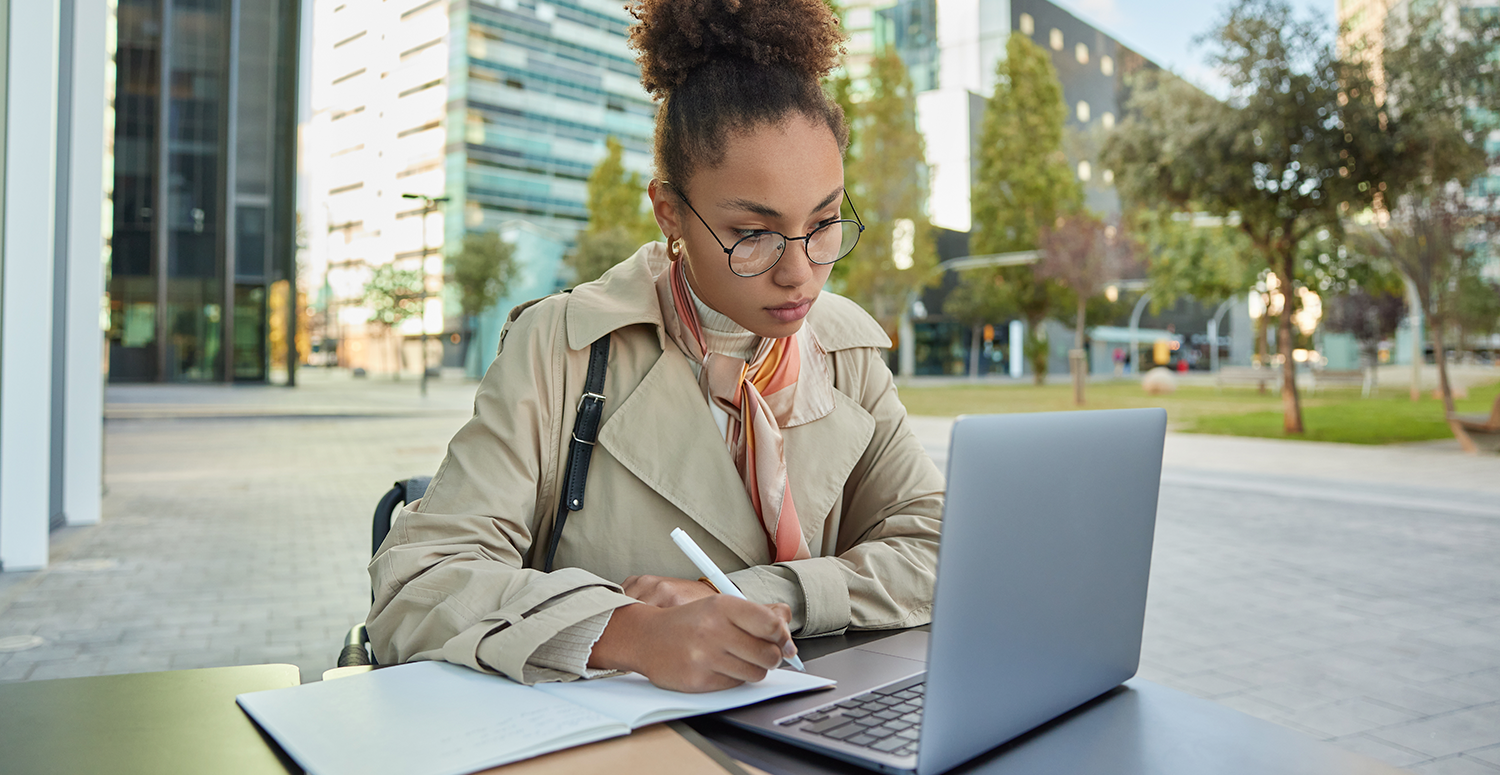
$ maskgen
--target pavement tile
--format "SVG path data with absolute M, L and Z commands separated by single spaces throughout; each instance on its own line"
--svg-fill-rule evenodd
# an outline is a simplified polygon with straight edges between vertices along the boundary
M 1418 715 L 1409 711 L 1395 708 L 1364 699 L 1354 699 L 1310 707 L 1286 714 L 1282 717 L 1301 727 L 1318 731 L 1328 738 L 1343 737 L 1416 719 Z
M 1493 746 L 1480 749 L 1468 751 L 1465 755 L 1488 764 L 1500 767 L 1500 746 Z
M 1493 766 L 1466 756 L 1455 756 L 1418 764 L 1409 768 L 1419 775 L 1500 775 L 1500 767 Z
M 1334 745 L 1351 752 L 1361 754 L 1398 767 L 1408 767 L 1428 760 L 1432 758 L 1420 752 L 1393 745 L 1366 735 L 1355 735 L 1330 741 Z
M 1370 734 L 1380 740 L 1424 753 L 1432 757 L 1443 757 L 1500 744 L 1500 704 L 1461 710 L 1379 730 Z

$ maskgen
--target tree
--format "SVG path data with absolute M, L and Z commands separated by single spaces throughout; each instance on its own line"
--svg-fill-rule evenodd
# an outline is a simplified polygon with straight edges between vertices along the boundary
M 907 69 L 894 50 L 888 49 L 872 60 L 867 99 L 853 104 L 856 113 L 849 120 L 859 141 L 850 150 L 845 173 L 846 187 L 865 227 L 855 252 L 835 265 L 834 279 L 840 290 L 869 311 L 888 333 L 894 334 L 909 295 L 924 284 L 937 260 L 925 207 L 928 188 L 923 139 L 915 124 L 915 96 Z
M 1278 348 L 1282 362 L 1282 395 L 1285 433 L 1302 434 L 1303 424 L 1295 377 L 1293 317 L 1297 310 L 1298 288 L 1304 286 L 1303 242 L 1322 231 L 1341 233 L 1340 213 L 1351 206 L 1370 202 L 1370 172 L 1360 160 L 1369 158 L 1364 139 L 1377 121 L 1372 88 L 1363 69 L 1338 58 L 1332 37 L 1320 20 L 1295 18 L 1290 6 L 1281 0 L 1237 0 L 1206 40 L 1213 46 L 1209 61 L 1227 78 L 1231 98 L 1224 104 L 1173 78 L 1159 74 L 1139 79 L 1128 108 L 1130 114 L 1107 143 L 1105 154 L 1123 196 L 1133 203 L 1201 210 L 1221 217 L 1238 217 L 1238 227 L 1285 296 L 1278 322 Z
M 1035 269 L 1038 278 L 1055 281 L 1070 292 L 1075 302 L 1075 320 L 1074 343 L 1069 359 L 1074 391 L 1075 404 L 1082 406 L 1085 402 L 1085 387 L 1088 369 L 1087 354 L 1084 348 L 1088 301 L 1101 294 L 1108 283 L 1121 277 L 1129 258 L 1128 241 L 1117 227 L 1108 225 L 1093 214 L 1081 210 L 1058 217 L 1053 224 L 1043 227 L 1038 236 L 1042 257 Z
M 1406 314 L 1406 306 L 1399 279 L 1392 284 L 1378 284 L 1367 287 L 1355 286 L 1344 293 L 1325 300 L 1323 323 L 1325 330 L 1351 334 L 1355 338 L 1373 390 L 1378 379 L 1379 343 L 1392 337 Z
M 1223 220 L 1199 222 L 1189 213 L 1160 210 L 1144 210 L 1134 213 L 1131 222 L 1146 261 L 1146 271 L 1154 310 L 1173 305 L 1180 297 L 1189 296 L 1206 305 L 1215 305 L 1251 288 L 1256 282 L 1260 269 L 1250 252 L 1249 242 L 1236 226 Z
M 1386 224 L 1369 227 L 1365 233 L 1365 246 L 1368 251 L 1385 259 L 1406 278 L 1419 305 L 1424 325 L 1432 338 L 1440 392 L 1447 417 L 1456 411 L 1446 364 L 1446 332 L 1458 319 L 1459 286 L 1462 278 L 1476 272 L 1483 255 L 1486 238 L 1493 238 L 1500 220 L 1492 206 L 1474 207 L 1461 189 L 1454 183 L 1445 189 L 1433 189 L 1427 196 L 1406 198 L 1404 204 L 1392 210 Z M 1450 420 L 1449 425 L 1465 451 L 1473 452 L 1477 449 L 1461 425 Z
M 1456 344 L 1461 349 L 1465 347 L 1470 335 L 1490 336 L 1500 330 L 1500 282 L 1487 279 L 1475 272 L 1459 279 L 1455 312 L 1459 333 Z
M 590 218 L 587 228 L 579 234 L 575 248 L 565 258 L 565 263 L 573 270 L 575 284 L 595 280 L 615 264 L 627 258 L 644 243 L 657 239 L 660 231 L 649 209 L 644 206 L 646 185 L 640 174 L 627 171 L 623 162 L 623 146 L 614 136 L 606 138 L 606 154 L 590 174 L 587 185 L 587 202 Z
M 370 280 L 366 283 L 364 303 L 371 309 L 370 321 L 384 330 L 389 337 L 404 320 L 422 315 L 422 300 L 424 296 L 424 275 L 419 269 L 400 269 L 389 263 L 376 267 Z M 394 378 L 398 380 L 404 364 L 399 337 L 392 339 L 396 355 L 396 368 Z
M 449 258 L 452 282 L 458 287 L 461 314 L 463 318 L 463 337 L 466 348 L 472 335 L 474 318 L 498 302 L 506 293 L 509 282 L 514 272 L 514 247 L 500 238 L 496 232 L 470 232 L 465 234 L 460 249 Z
M 1366 229 L 1369 251 L 1389 261 L 1405 278 L 1419 305 L 1434 345 L 1441 394 L 1448 415 L 1454 411 L 1444 345 L 1447 326 L 1460 323 L 1459 298 L 1464 278 L 1477 272 L 1482 238 L 1493 233 L 1497 210 L 1493 200 L 1475 203 L 1465 189 L 1488 169 L 1489 157 L 1483 142 L 1498 125 L 1495 111 L 1500 82 L 1493 55 L 1500 43 L 1500 22 L 1492 15 L 1466 13 L 1454 3 L 1440 2 L 1405 8 L 1404 13 L 1389 15 L 1380 65 L 1384 80 L 1375 120 L 1367 128 L 1376 141 L 1367 144 L 1365 166 L 1370 169 L 1375 227 Z M 1460 425 L 1449 423 L 1463 447 L 1472 450 L 1474 445 Z M 1414 379 L 1413 398 L 1419 397 Z
M 997 65 L 995 91 L 987 101 L 980 131 L 978 168 L 971 194 L 973 225 L 970 243 L 973 254 L 996 254 L 1036 249 L 1039 229 L 1063 213 L 1082 206 L 1082 190 L 1063 151 L 1064 125 L 1068 114 L 1061 87 L 1049 54 L 1021 33 L 1012 33 L 1007 42 L 1006 55 Z M 974 271 L 966 280 L 1005 296 L 996 303 L 1016 310 L 1027 320 L 1027 348 L 1037 385 L 1044 381 L 1047 369 L 1047 352 L 1040 328 L 1059 292 L 1057 284 L 1039 277 L 1029 265 Z

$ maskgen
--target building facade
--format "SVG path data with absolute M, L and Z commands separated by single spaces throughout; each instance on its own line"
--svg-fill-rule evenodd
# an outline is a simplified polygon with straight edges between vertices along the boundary
M 1099 213 L 1119 212 L 1112 171 L 1100 167 L 1097 157 L 1104 138 L 1120 118 L 1132 72 L 1157 66 L 1113 37 L 1048 0 L 900 0 L 876 10 L 875 46 L 893 46 L 907 63 L 918 95 L 918 121 L 925 138 L 932 172 L 931 217 L 935 226 L 962 232 L 972 230 L 970 191 L 977 168 L 977 146 L 986 98 L 993 93 L 996 69 L 1012 31 L 1021 32 L 1051 54 L 1068 108 L 1068 147 L 1064 148 L 1085 188 L 1087 204 Z
M 328 363 L 383 372 L 412 370 L 422 363 L 461 366 L 457 293 L 444 285 L 444 257 L 468 231 L 495 231 L 516 237 L 516 275 L 498 309 L 564 287 L 569 281 L 558 255 L 587 223 L 586 180 L 613 135 L 624 145 L 626 167 L 649 175 L 655 106 L 640 87 L 638 69 L 625 41 L 631 18 L 616 0 L 315 0 L 312 119 L 303 165 L 308 176 L 309 274 L 324 285 L 319 300 Z M 420 271 L 425 280 L 423 310 L 387 331 L 371 322 L 364 289 L 375 268 L 387 264 Z M 406 195 L 447 199 L 432 208 Z M 428 334 L 430 351 L 421 354 L 419 340 Z
M 296 0 L 119 0 L 117 7 L 112 257 L 108 282 L 110 382 L 174 381 L 191 382 L 268 381 L 274 368 L 295 368 L 287 348 L 295 333 L 295 167 L 296 77 L 300 3 Z

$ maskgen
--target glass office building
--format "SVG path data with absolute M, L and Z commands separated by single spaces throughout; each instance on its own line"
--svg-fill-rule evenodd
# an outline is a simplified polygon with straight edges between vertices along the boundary
M 611 135 L 622 143 L 628 168 L 648 174 L 655 107 L 638 84 L 639 72 L 625 38 L 631 18 L 617 0 L 316 0 L 313 6 L 312 119 L 303 164 L 308 180 L 308 277 L 322 277 L 316 336 L 330 354 L 322 363 L 386 373 L 418 370 L 419 364 L 460 366 L 463 324 L 455 292 L 444 283 L 444 257 L 469 231 L 532 235 L 518 243 L 511 297 L 500 301 L 500 308 L 558 289 L 569 282 L 553 250 L 531 250 L 532 243 L 568 246 L 588 221 L 586 181 Z M 389 264 L 425 275 L 427 299 L 422 311 L 389 328 L 372 322 L 363 289 L 377 267 Z M 433 209 L 406 195 L 448 198 Z M 424 360 L 419 348 L 423 333 L 430 343 Z
M 327 344 L 327 364 L 387 373 L 417 370 L 420 363 L 461 366 L 463 325 L 455 292 L 444 283 L 444 256 L 470 231 L 531 235 L 516 244 L 516 272 L 500 309 L 564 286 L 569 281 L 552 248 L 532 250 L 535 245 L 568 246 L 588 221 L 586 181 L 611 135 L 623 143 L 626 167 L 649 175 L 655 106 L 640 87 L 638 69 L 625 40 L 631 18 L 618 0 L 316 0 L 313 6 L 312 122 L 303 164 L 308 180 L 308 276 L 322 278 L 316 338 Z M 428 300 L 423 310 L 390 328 L 372 323 L 362 289 L 377 267 L 388 264 L 424 273 Z M 434 209 L 404 195 L 448 198 Z M 419 342 L 425 332 L 431 348 L 423 359 Z
M 109 280 L 109 377 L 112 382 L 175 381 L 197 382 L 266 381 L 272 371 L 272 342 L 290 342 L 291 315 L 272 315 L 272 309 L 288 310 L 294 297 L 295 204 L 294 199 L 298 0 L 119 0 L 117 11 L 112 259 Z

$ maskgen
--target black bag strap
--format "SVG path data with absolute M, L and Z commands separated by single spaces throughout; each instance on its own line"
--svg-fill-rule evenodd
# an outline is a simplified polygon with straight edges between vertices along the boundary
M 544 572 L 551 571 L 568 513 L 583 509 L 588 468 L 601 423 L 605 398 L 603 391 L 610 346 L 610 334 L 606 334 L 591 345 L 589 362 L 584 391 L 579 401 L 569 449 L 565 480 L 543 567 Z

